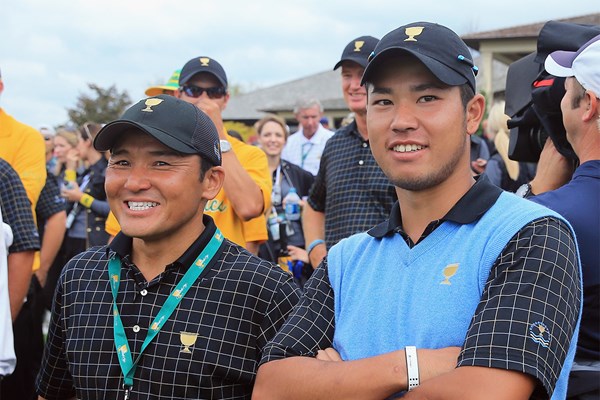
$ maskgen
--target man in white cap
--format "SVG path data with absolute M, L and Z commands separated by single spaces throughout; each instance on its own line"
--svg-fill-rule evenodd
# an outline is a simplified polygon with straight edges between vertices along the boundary
M 566 218 L 574 228 L 581 255 L 583 278 L 583 312 L 575 362 L 571 372 L 568 398 L 587 399 L 599 399 L 600 391 L 600 255 L 598 248 L 600 241 L 600 69 L 600 34 L 586 43 L 577 51 L 557 51 L 550 54 L 545 61 L 545 70 L 556 77 L 566 77 L 565 84 L 566 92 L 560 105 L 567 139 L 581 162 L 571 178 L 571 170 L 566 160 L 555 148 L 549 139 L 540 157 L 536 177 L 530 184 L 531 193 L 537 195 L 530 199 L 558 212 Z

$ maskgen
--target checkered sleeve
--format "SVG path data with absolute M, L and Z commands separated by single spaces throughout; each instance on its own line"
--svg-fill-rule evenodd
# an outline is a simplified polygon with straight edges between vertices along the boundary
M 333 292 L 328 277 L 326 260 L 319 266 L 305 285 L 306 292 L 276 335 L 264 348 L 260 364 L 275 360 L 293 356 L 306 356 L 315 357 L 317 351 L 332 346 L 334 330 L 334 301 Z
M 46 183 L 42 190 L 36 206 L 36 213 L 39 220 L 44 221 L 48 220 L 53 215 L 65 210 L 66 206 L 66 202 L 60 195 L 60 191 L 58 183 L 54 177 L 49 173 L 46 182 Z
M 540 381 L 532 398 L 549 398 L 552 394 L 565 360 L 575 331 L 580 309 L 581 296 L 577 249 L 572 232 L 563 221 L 552 217 L 545 217 L 529 223 L 513 237 L 501 253 L 491 271 L 479 304 L 467 333 L 464 345 L 458 361 L 458 366 L 480 366 L 518 371 L 531 375 Z
M 40 246 L 38 232 L 33 217 L 31 209 L 31 204 L 28 198 L 24 187 L 19 177 L 13 168 L 5 160 L 0 160 L 0 193 L 0 207 L 2 207 L 2 213 L 4 220 L 11 228 L 13 232 L 13 243 L 9 249 L 9 253 L 39 250 Z
M 318 172 L 309 193 L 308 202 L 311 207 L 316 211 L 321 212 L 325 211 L 327 191 L 326 179 L 327 173 L 328 156 L 331 151 L 331 140 L 326 144 L 322 154 Z
M 65 341 L 63 336 L 64 330 L 63 321 L 63 290 L 64 270 L 57 284 L 55 293 L 51 316 L 51 320 L 40 371 L 37 377 L 36 384 L 37 393 L 48 400 L 58 399 L 75 398 L 75 393 L 72 377 L 68 369 L 68 363 L 66 356 Z M 69 269 L 74 260 L 72 260 L 65 266 L 65 270 Z
M 290 274 L 286 280 L 280 284 L 274 294 L 264 318 L 261 324 L 260 334 L 257 338 L 257 346 L 261 349 L 274 337 L 277 331 L 283 324 L 299 300 L 300 293 Z

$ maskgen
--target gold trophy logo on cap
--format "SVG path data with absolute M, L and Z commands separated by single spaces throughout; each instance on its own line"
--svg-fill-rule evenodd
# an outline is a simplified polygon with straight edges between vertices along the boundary
M 201 63 L 201 66 L 208 67 L 209 65 L 210 59 L 206 57 L 202 57 L 199 59 Z
M 365 42 L 363 41 L 355 41 L 355 45 L 354 52 L 360 52 Z
M 155 111 L 150 108 L 159 104 L 163 102 L 163 100 L 162 99 L 154 98 L 150 98 L 145 101 L 146 108 L 145 108 L 140 111 L 148 112 L 152 112 Z
M 416 41 L 418 40 L 413 37 L 420 35 L 425 27 L 415 26 L 417 27 L 409 27 L 405 28 L 405 34 L 409 37 L 403 41 Z

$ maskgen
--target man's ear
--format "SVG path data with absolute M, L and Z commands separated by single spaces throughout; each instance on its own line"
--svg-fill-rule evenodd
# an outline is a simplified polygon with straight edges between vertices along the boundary
M 214 166 L 209 169 L 205 174 L 203 182 L 203 192 L 202 197 L 208 200 L 214 199 L 222 187 L 224 182 L 225 176 L 225 172 L 222 166 Z
M 485 109 L 485 98 L 480 94 L 476 94 L 468 103 L 466 109 L 466 124 L 467 132 L 470 136 L 475 133 L 479 127 L 484 115 Z
M 590 120 L 594 120 L 600 117 L 600 100 L 596 96 L 594 92 L 586 90 L 584 99 L 582 101 L 586 103 L 581 105 L 585 110 L 582 116 L 583 122 L 589 122 Z

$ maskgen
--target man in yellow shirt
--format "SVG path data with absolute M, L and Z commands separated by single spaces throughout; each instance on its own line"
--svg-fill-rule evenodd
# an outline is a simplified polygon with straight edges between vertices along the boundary
M 225 173 L 225 181 L 223 187 L 216 197 L 206 204 L 205 212 L 214 218 L 216 224 L 227 238 L 240 245 L 252 249 L 256 243 L 266 241 L 268 237 L 264 212 L 270 207 L 271 179 L 265 154 L 259 149 L 229 136 L 223 125 L 221 113 L 225 108 L 229 99 L 226 73 L 217 61 L 208 57 L 196 57 L 185 64 L 181 71 L 179 82 L 180 86 L 176 96 L 187 102 L 194 104 L 211 117 L 218 129 Z M 244 223 L 253 220 L 250 224 Z
M 8 114 L 0 107 L 0 157 L 7 161 L 15 170 L 22 181 L 29 199 L 35 216 L 35 206 L 46 180 L 45 147 L 44 140 L 37 130 L 18 121 Z M 0 72 L 0 95 L 3 93 L 4 85 Z
M 217 61 L 208 57 L 197 57 L 184 64 L 179 77 L 179 90 L 175 92 L 175 96 L 195 105 L 211 117 L 220 135 L 220 142 L 226 179 L 222 189 L 215 198 L 207 202 L 204 212 L 213 218 L 216 224 L 226 237 L 235 243 L 244 247 L 256 255 L 260 244 L 268 239 L 264 211 L 270 208 L 271 179 L 265 154 L 260 149 L 233 138 L 227 132 L 224 126 L 221 114 L 228 102 L 227 79 L 225 71 Z M 120 230 L 119 225 L 112 212 L 106 220 L 106 231 L 114 237 Z

